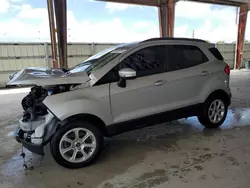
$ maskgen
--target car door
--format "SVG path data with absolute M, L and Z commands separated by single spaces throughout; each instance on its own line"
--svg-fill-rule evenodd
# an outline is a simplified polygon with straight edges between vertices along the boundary
M 203 87 L 205 87 L 206 82 L 209 76 L 209 60 L 206 56 L 201 50 L 201 49 L 196 46 L 190 45 L 167 45 L 167 68 L 169 75 L 169 80 L 173 87 L 173 96 L 174 109 L 190 106 L 201 102 L 201 95 Z
M 112 111 L 113 119 L 115 123 L 126 121 L 154 114 L 171 109 L 171 106 L 167 105 L 172 102 L 172 91 L 168 87 L 168 83 L 167 81 L 168 77 L 165 71 L 166 69 L 166 50 L 164 45 L 157 45 L 139 49 L 130 55 L 126 56 L 124 60 L 119 63 L 119 70 L 123 68 L 130 68 L 136 71 L 137 76 L 136 79 L 130 80 L 126 80 L 126 87 L 124 88 L 118 86 L 117 83 L 111 83 L 110 88 L 110 96 Z

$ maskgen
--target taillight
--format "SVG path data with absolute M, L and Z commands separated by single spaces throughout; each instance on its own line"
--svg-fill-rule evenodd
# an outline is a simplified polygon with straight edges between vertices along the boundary
M 224 72 L 228 75 L 230 75 L 230 66 L 228 65 L 224 68 Z

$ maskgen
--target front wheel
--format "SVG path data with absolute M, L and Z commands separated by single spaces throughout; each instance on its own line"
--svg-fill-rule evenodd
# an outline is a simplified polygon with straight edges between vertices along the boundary
M 59 129 L 53 137 L 51 143 L 50 142 L 51 153 L 56 162 L 63 166 L 67 168 L 80 168 L 88 165 L 94 161 L 97 157 L 102 149 L 103 141 L 103 136 L 101 132 L 93 125 L 88 122 L 84 121 L 77 121 L 79 120 L 70 122 Z
M 199 120 L 201 124 L 208 128 L 218 128 L 225 120 L 227 115 L 228 107 L 226 104 L 225 100 L 221 97 L 218 97 L 214 96 L 212 97 L 211 97 L 205 102 L 203 111 L 201 115 L 199 117 L 198 115 L 198 120 Z

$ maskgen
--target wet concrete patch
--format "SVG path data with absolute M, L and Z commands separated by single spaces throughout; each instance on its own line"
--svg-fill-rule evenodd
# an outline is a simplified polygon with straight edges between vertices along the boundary
M 231 129 L 237 127 L 242 127 L 250 125 L 250 108 L 234 108 L 228 110 L 227 118 L 223 124 L 219 129 Z M 209 136 L 218 131 L 219 130 L 207 129 L 206 129 L 200 125 L 199 120 L 198 122 L 197 117 L 190 117 L 190 118 L 178 120 L 179 124 L 183 125 L 187 125 L 194 131 L 203 131 L 206 136 L 206 134 Z
M 162 169 L 156 169 L 155 171 L 151 172 L 147 172 L 141 175 L 138 179 L 138 180 L 142 180 L 143 181 L 150 178 L 157 176 L 164 176 L 164 175 L 166 171 Z
M 154 187 L 158 185 L 162 185 L 161 184 L 166 182 L 170 179 L 166 176 L 162 176 L 158 177 L 151 177 L 151 178 L 147 180 L 131 186 L 131 188 L 149 188 Z M 127 187 L 122 187 L 125 188 Z

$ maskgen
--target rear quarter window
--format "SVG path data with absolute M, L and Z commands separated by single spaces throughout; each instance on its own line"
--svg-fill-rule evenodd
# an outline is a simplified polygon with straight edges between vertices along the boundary
M 213 47 L 214 48 L 210 48 L 209 51 L 214 55 L 212 56 L 216 57 L 216 59 L 220 60 L 224 60 L 223 56 L 221 54 L 217 48 Z
M 188 68 L 194 66 L 207 62 L 208 60 L 207 56 L 203 53 L 201 49 L 200 50 L 197 46 L 187 45 L 167 45 L 167 51 L 168 67 L 168 71 L 172 71 L 182 69 Z

